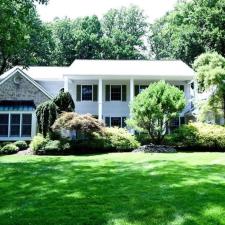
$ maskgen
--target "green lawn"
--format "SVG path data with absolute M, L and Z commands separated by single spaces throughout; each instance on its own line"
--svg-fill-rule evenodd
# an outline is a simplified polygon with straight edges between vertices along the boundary
M 30 225 L 55 225 L 100 225 L 104 224 L 111 225 L 136 225 L 169 224 L 190 225 L 199 224 L 214 225 L 225 224 L 225 153 L 189 153 L 167 154 L 144 154 L 120 153 L 89 156 L 67 156 L 63 157 L 25 156 L 0 156 L 0 224 Z

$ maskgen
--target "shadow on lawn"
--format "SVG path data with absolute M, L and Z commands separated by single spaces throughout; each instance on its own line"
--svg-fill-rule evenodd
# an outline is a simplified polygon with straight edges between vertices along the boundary
M 59 157 L 53 158 L 43 158 L 37 161 L 31 160 L 21 163 L 0 163 L 0 224 L 41 224 L 77 224 L 81 225 L 122 224 L 126 222 L 129 224 L 180 224 L 184 225 L 191 224 L 225 224 L 225 182 L 225 167 L 221 165 L 205 165 L 191 166 L 184 163 L 173 161 L 166 161 L 158 160 L 140 163 L 110 161 L 105 163 L 99 163 L 95 160 L 63 160 Z

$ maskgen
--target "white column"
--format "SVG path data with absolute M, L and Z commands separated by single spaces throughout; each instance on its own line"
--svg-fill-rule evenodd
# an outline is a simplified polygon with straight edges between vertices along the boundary
M 134 100 L 134 80 L 132 77 L 130 80 L 130 102 Z M 131 117 L 131 113 L 130 111 L 130 115 Z
M 131 103 L 134 99 L 134 80 L 132 77 L 130 80 L 130 101 Z M 134 134 L 134 130 L 132 128 L 130 131 L 131 134 Z M 130 108 L 130 119 L 132 117 L 132 113 Z
M 102 92 L 103 94 L 102 87 L 102 80 L 101 77 L 98 81 L 98 119 L 101 120 L 102 120 L 102 94 L 103 96 Z
M 64 91 L 67 92 L 69 91 L 69 80 L 67 76 L 65 76 L 64 79 Z

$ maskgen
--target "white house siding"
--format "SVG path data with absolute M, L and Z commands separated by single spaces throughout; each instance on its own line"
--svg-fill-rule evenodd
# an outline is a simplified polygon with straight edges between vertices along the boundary
M 88 101 L 76 101 L 76 91 L 77 85 L 98 85 L 98 81 L 96 80 L 73 80 L 69 82 L 69 92 L 70 92 L 75 103 L 75 111 L 80 114 L 84 114 L 89 113 L 93 115 L 98 115 L 98 102 Z
M 37 81 L 37 83 L 39 83 L 42 87 L 48 91 L 48 93 L 52 95 L 52 96 L 56 96 L 59 92 L 61 88 L 62 89 L 64 86 L 64 82 L 62 81 Z
M 106 117 L 129 117 L 129 113 L 130 91 L 130 81 L 128 80 L 103 80 L 103 100 L 102 109 L 103 119 Z M 69 91 L 71 94 L 75 103 L 76 111 L 77 112 L 81 114 L 89 113 L 93 115 L 98 115 L 98 102 L 88 101 L 76 101 L 76 89 L 77 85 L 98 85 L 98 80 L 69 80 Z M 106 85 L 126 85 L 127 89 L 126 96 L 126 102 L 120 101 L 105 101 L 105 94 L 106 96 L 105 90 Z M 189 102 L 191 97 L 190 92 L 190 86 L 189 82 L 183 81 L 169 81 L 167 82 L 173 85 L 184 85 L 184 90 L 187 103 L 187 106 L 185 110 L 186 112 L 190 106 Z M 135 80 L 133 85 L 148 85 L 157 81 L 145 80 Z M 180 114 L 183 115 L 183 113 Z

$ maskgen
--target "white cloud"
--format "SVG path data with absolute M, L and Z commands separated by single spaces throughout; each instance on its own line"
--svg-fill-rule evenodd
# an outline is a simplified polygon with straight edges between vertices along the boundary
M 73 18 L 92 15 L 94 14 L 100 17 L 111 8 L 119 8 L 122 6 L 129 6 L 131 3 L 138 6 L 145 11 L 146 17 L 147 15 L 150 22 L 151 22 L 160 17 L 164 15 L 165 13 L 173 8 L 177 0 L 51 0 L 47 6 L 43 5 L 38 5 L 37 8 L 42 20 L 46 21 L 50 21 L 57 17 L 61 17 L 59 18 L 66 17 Z

